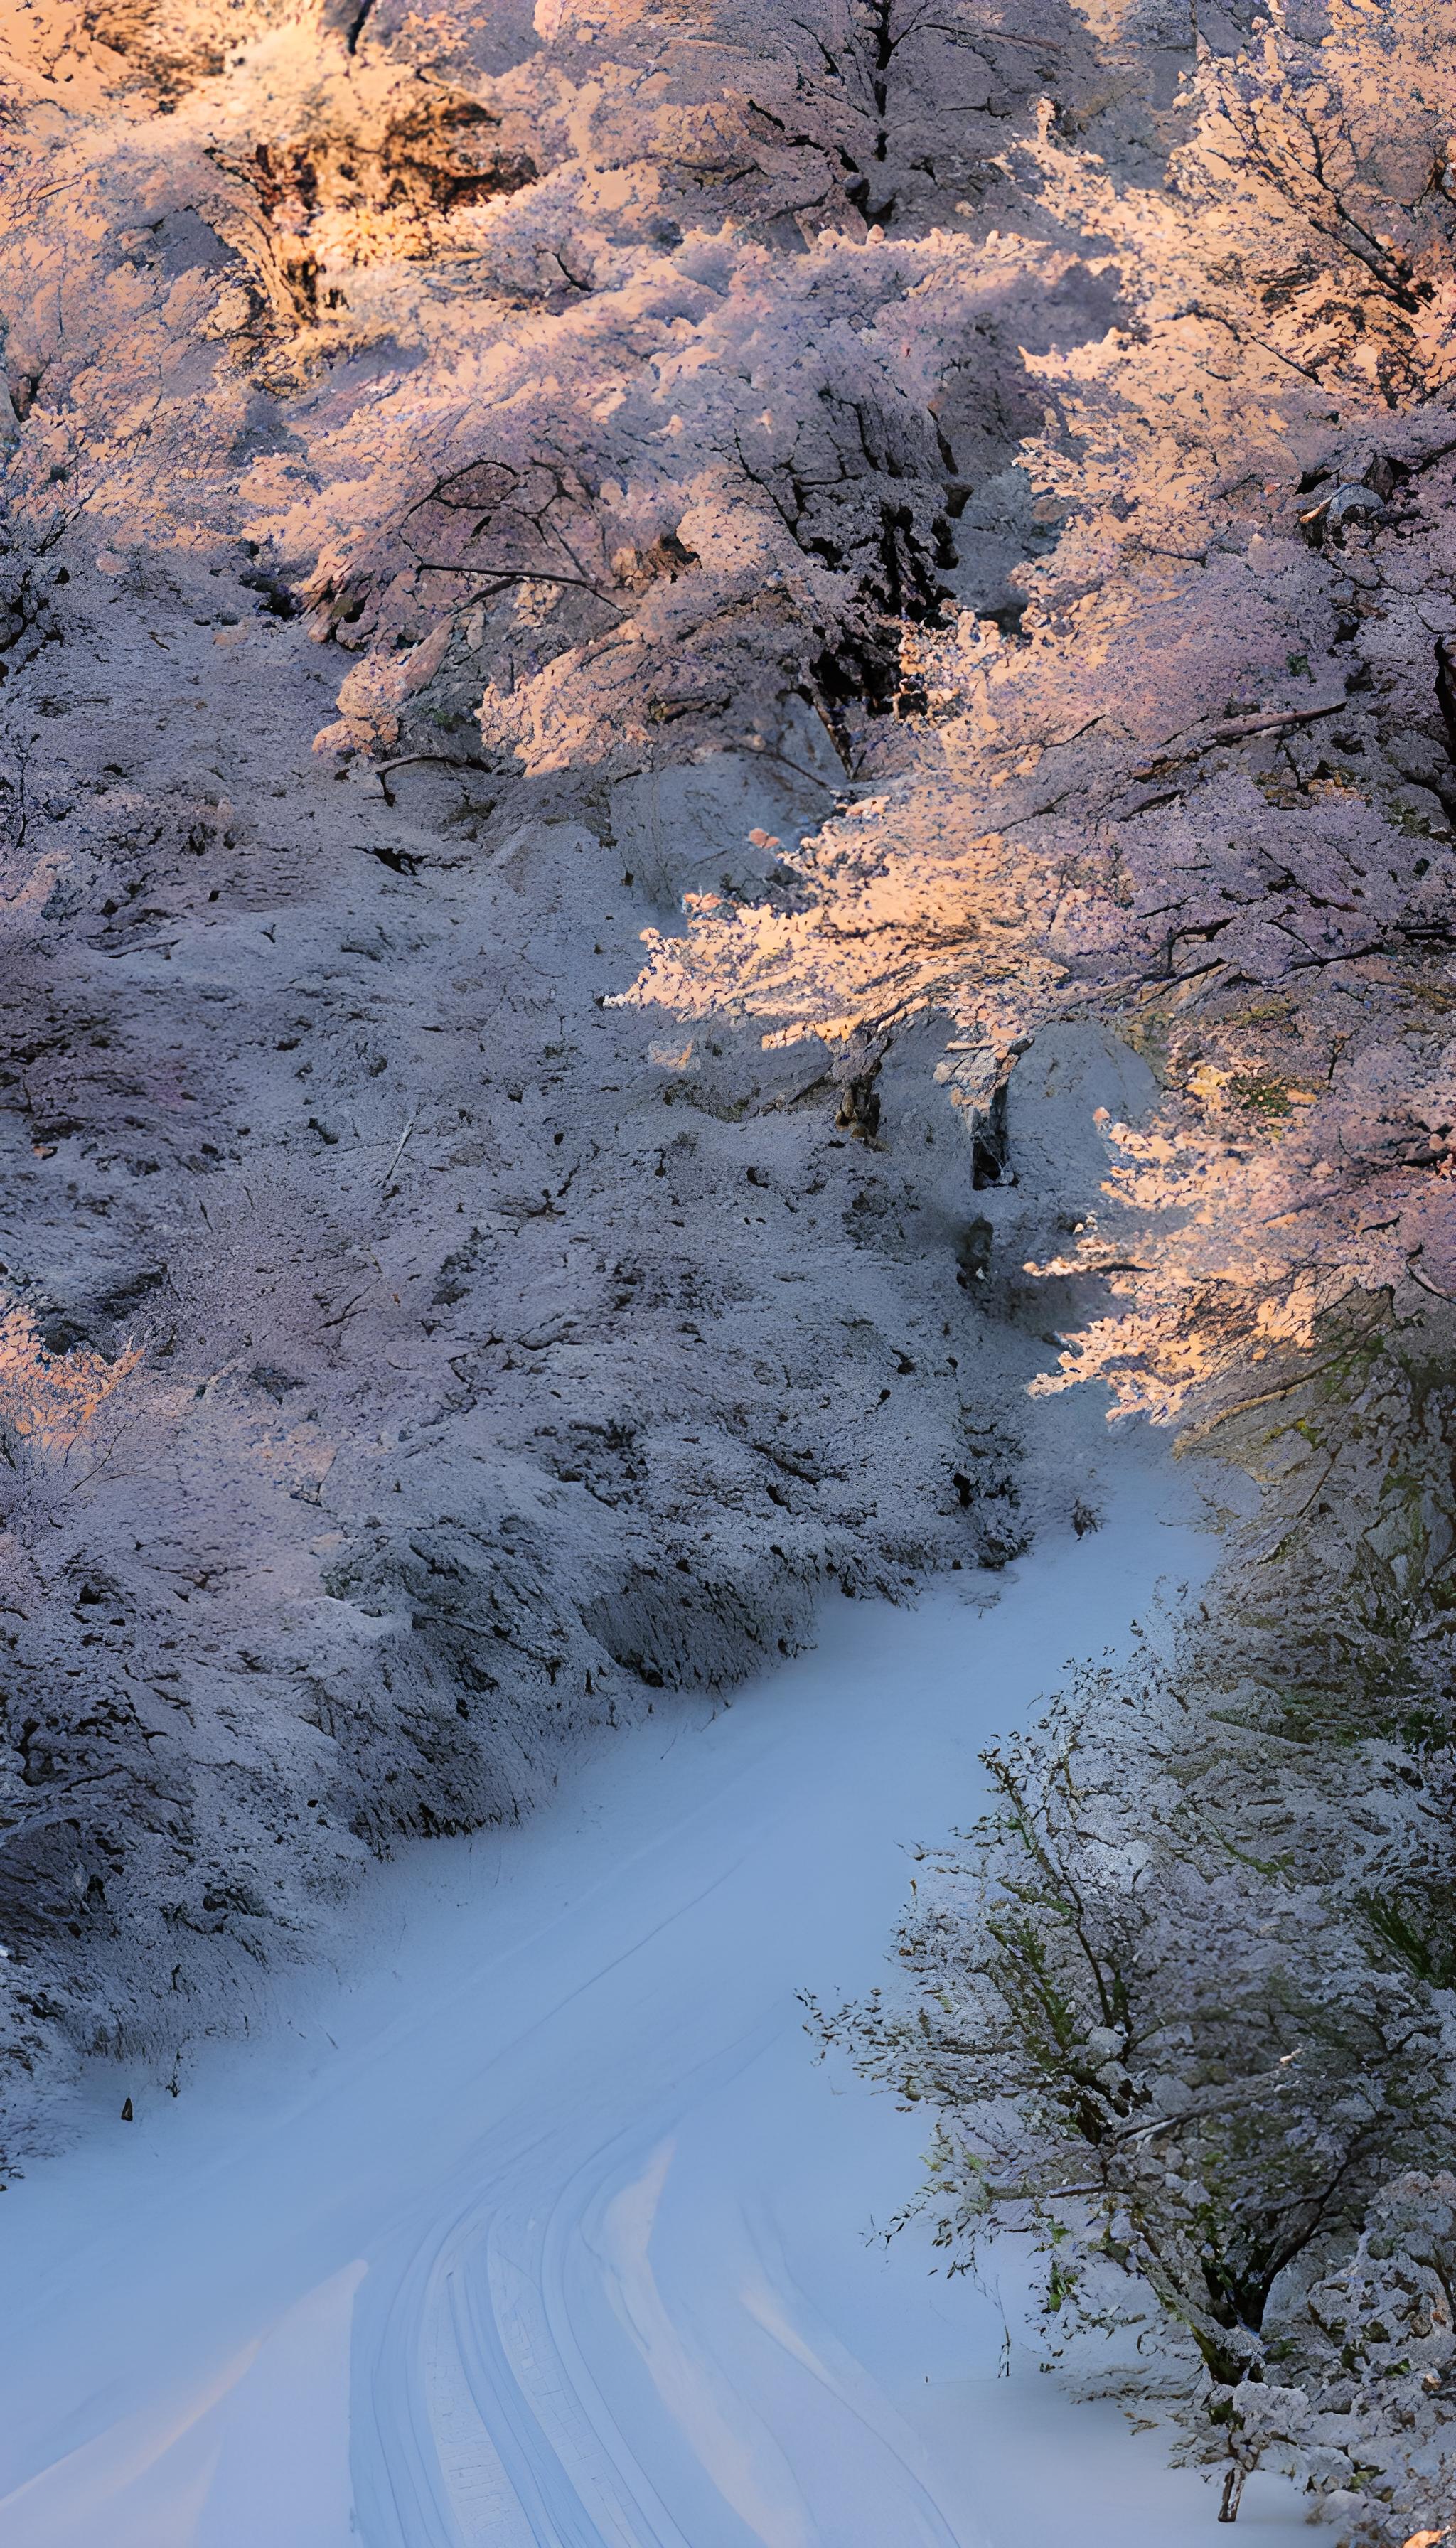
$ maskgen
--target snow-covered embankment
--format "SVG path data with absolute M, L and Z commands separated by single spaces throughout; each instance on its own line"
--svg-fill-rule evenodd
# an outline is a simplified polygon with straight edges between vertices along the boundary
M 178 2101 L 138 2087 L 131 2129 L 116 2121 L 127 2083 L 105 2076 L 82 2147 L 35 2167 L 4 2199 L 5 2305 L 0 2332 L 0 2534 L 19 2548 L 939 2548 L 1074 2536 L 1082 2548 L 1214 2538 L 1213 2498 L 1104 2410 L 1072 2409 L 1015 2348 L 1009 2384 L 996 2380 L 1005 2327 L 997 2300 L 933 2274 L 924 2234 L 869 2239 L 914 2188 L 923 2125 L 841 2070 L 813 2063 L 795 1991 L 856 1992 L 872 1982 L 911 1870 L 903 1848 L 974 1810 L 978 1746 L 1033 1704 L 1069 1655 L 1122 1644 L 1158 1584 L 1203 1576 L 1213 1553 L 1161 1464 L 1126 1456 L 1102 1531 L 1023 1559 L 988 1614 L 943 1592 L 912 1612 L 837 1604 L 816 1652 L 706 1722 L 684 1710 L 622 1739 L 527 1827 L 413 1854 L 381 1884 L 350 1979 L 290 1996 L 269 2045 L 213 2053 Z M 1285 2535 L 1299 2508 L 1271 2488 L 1246 2508 L 1246 2536 Z

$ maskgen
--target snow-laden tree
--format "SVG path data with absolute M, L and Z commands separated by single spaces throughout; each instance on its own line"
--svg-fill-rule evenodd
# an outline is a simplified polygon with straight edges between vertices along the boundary
M 900 1978 L 862 2007 L 819 2014 L 823 2031 L 934 2119 L 924 2202 L 955 2269 L 974 2264 L 991 2232 L 1026 2230 L 1044 2257 L 1044 2330 L 1055 2354 L 1089 2383 L 1174 2419 L 1184 2454 L 1223 2473 L 1223 2516 L 1232 2519 L 1249 2469 L 1282 2466 L 1325 2498 L 1347 2537 L 1388 2543 L 1449 2520 L 1456 2436 L 1442 2383 L 1451 2343 L 1449 2178 L 1439 2175 L 1451 2129 L 1451 1563 L 1454 1549 L 1448 1330 L 1384 1342 L 1353 1325 L 1325 1325 L 1322 1375 L 1289 1362 L 1290 1402 L 1276 1420 L 1243 1415 L 1240 1455 L 1266 1479 L 1265 1509 L 1240 1569 L 1164 1659 L 1150 1643 L 1132 1671 L 1087 1670 L 1029 1733 L 986 1754 L 992 1803 L 978 1826 L 925 1856 L 898 1942 Z

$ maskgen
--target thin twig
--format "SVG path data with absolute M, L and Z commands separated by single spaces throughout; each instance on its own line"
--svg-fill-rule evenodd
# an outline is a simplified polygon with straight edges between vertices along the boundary
M 387 1196 L 391 1190 L 392 1179 L 414 1129 L 418 1117 L 411 1117 L 403 1133 L 382 1183 L 381 1191 Z

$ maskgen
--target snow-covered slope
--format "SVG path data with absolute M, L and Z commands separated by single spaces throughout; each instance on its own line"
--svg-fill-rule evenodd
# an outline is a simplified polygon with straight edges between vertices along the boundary
M 1213 2502 L 1192 2476 L 1170 2478 L 1114 2416 L 1056 2414 L 1028 2355 L 997 2385 L 1004 2322 L 995 2298 L 931 2276 L 923 2234 L 874 2238 L 911 2184 L 923 2126 L 840 2068 L 815 2064 L 794 1993 L 864 1987 L 906 1881 L 904 1847 L 967 1811 L 978 1746 L 1056 1677 L 1068 1653 L 1121 1645 L 1157 1586 L 1203 1576 L 1214 1544 L 1179 1520 L 1165 1468 L 1119 1457 L 1107 1526 L 1025 1558 L 992 1610 L 941 1593 L 915 1612 L 837 1604 L 817 1652 L 709 1718 L 642 1726 L 527 1827 L 418 1852 L 381 1880 L 349 1979 L 282 2000 L 266 2045 L 214 2053 L 179 2099 L 108 2074 L 80 2148 L 37 2166 L 6 2195 L 7 2302 L 0 2336 L 0 2534 L 21 2548 L 416 2548 L 490 2541 L 492 2548 L 933 2548 L 1021 2540 L 1030 2506 L 1052 2536 L 1074 2517 L 1081 2548 L 1213 2538 Z M 1248 2522 L 1257 2540 L 1299 2517 L 1271 2489 Z
M 633 1721 L 659 1689 L 717 1690 L 792 1650 L 830 1581 L 895 1596 L 932 1569 L 987 1567 L 1071 1518 L 1080 1487 L 1021 1399 L 1052 1353 L 1166 1416 L 1287 1344 L 1357 1284 L 1427 1316 L 1453 1298 L 1449 983 L 1456 730 L 1456 330 L 1448 155 L 1452 0 L 1285 11 L 1167 0 L 36 0 L 0 13 L 8 144 L 0 240 L 0 2159 L 56 2135 L 61 2088 L 96 2046 L 164 2063 L 252 2011 L 265 1972 L 326 1941 L 372 1852 L 525 1812 L 595 1726 Z M 1057 1032 L 1100 1040 L 1115 1166 L 1026 1138 L 1018 1082 L 1066 1080 Z

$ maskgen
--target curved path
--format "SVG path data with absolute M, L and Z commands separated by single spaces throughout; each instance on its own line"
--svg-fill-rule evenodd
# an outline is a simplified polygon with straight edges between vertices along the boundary
M 903 1850 L 974 1810 L 977 1749 L 1055 1680 L 1067 1655 L 1120 1644 L 1158 1581 L 1204 1574 L 1211 1543 L 1166 1521 L 1167 1474 L 1130 1461 L 1105 1530 L 1023 1561 L 989 1614 L 941 1592 L 914 1613 L 837 1604 L 817 1651 L 715 1714 L 684 1709 L 619 1740 L 523 1830 L 419 1851 L 380 1881 L 350 1980 L 292 1991 L 261 2046 L 211 2053 L 179 2100 L 138 2093 L 136 2124 L 116 2122 L 128 2083 L 106 2073 L 81 2146 L 34 2168 L 0 2205 L 0 2538 L 7 2548 L 994 2548 L 1027 2538 L 1027 2505 L 1082 2548 L 1215 2538 L 1211 2500 L 1106 2412 L 1070 2409 L 1030 2368 L 996 2381 L 1004 2324 L 994 2300 L 932 2275 L 924 2236 L 866 2237 L 912 2189 L 924 2127 L 836 2065 L 812 2061 L 795 1991 L 856 1992 L 874 1980 L 911 1870 Z M 1293 2538 L 1273 2488 L 1244 2535 Z

